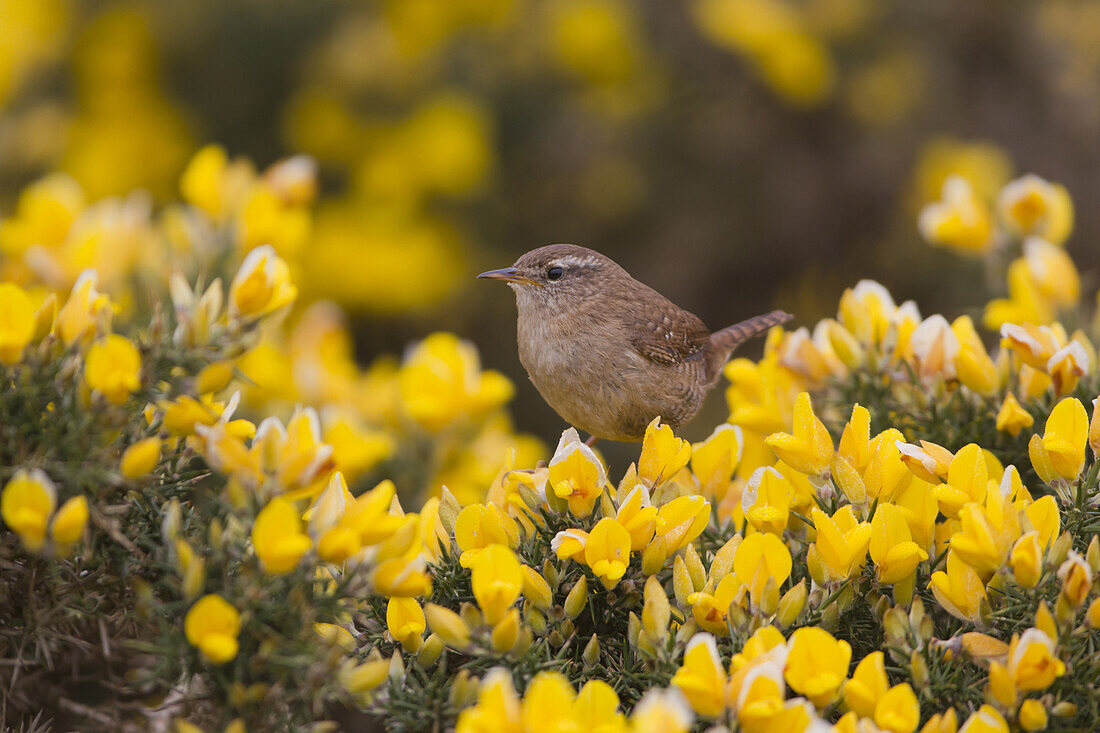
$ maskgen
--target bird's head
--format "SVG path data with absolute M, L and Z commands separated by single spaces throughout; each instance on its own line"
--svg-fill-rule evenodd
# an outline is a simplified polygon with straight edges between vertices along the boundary
M 564 308 L 605 294 L 613 283 L 624 277 L 630 278 L 622 268 L 609 258 L 591 249 L 569 244 L 554 244 L 532 250 L 520 256 L 513 266 L 481 273 L 478 278 L 499 280 L 505 282 L 516 292 L 518 308 L 553 308 L 560 312 Z

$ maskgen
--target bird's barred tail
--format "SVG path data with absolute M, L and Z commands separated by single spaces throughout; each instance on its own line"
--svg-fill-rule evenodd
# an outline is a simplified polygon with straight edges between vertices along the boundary
M 721 368 L 735 349 L 746 341 L 766 331 L 774 326 L 785 323 L 794 317 L 790 314 L 781 310 L 776 310 L 743 321 L 713 333 L 710 338 L 711 346 L 710 353 L 719 356 L 720 363 L 716 363 L 713 368 L 716 373 Z

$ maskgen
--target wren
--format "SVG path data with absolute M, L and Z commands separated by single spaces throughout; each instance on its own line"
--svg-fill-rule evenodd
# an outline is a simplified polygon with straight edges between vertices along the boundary
M 515 292 L 518 311 L 517 335 L 520 360 L 541 396 L 567 422 L 597 438 L 621 441 L 639 441 L 655 416 L 676 429 L 696 415 L 709 388 L 714 385 L 733 351 L 744 341 L 792 318 L 790 314 L 776 309 L 712 333 L 697 316 L 679 307 L 654 290 L 634 279 L 613 260 L 591 249 L 569 244 L 554 244 L 524 253 L 512 267 L 484 272 L 477 277 L 505 281 Z

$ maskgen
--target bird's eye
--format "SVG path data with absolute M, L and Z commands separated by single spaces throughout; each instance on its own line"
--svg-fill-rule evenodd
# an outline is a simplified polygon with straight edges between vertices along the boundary
M 559 266 L 555 266 L 550 268 L 547 272 L 547 278 L 552 281 L 559 280 L 563 276 L 564 272 L 563 268 Z

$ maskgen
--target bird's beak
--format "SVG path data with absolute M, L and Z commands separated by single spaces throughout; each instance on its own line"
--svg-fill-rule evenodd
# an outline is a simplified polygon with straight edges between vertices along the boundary
M 514 267 L 510 267 L 483 272 L 476 277 L 482 279 L 493 279 L 511 283 L 517 283 L 533 285 L 537 285 L 537 282 L 521 275 L 518 272 Z

